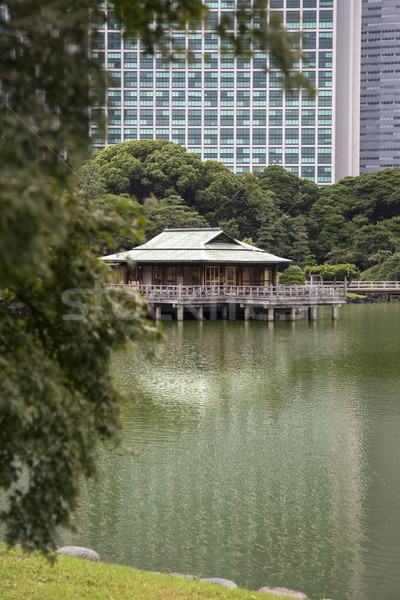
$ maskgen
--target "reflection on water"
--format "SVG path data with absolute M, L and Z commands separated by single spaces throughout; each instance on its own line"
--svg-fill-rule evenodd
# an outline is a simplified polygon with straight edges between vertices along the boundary
M 131 398 L 124 415 L 125 450 L 99 452 L 101 479 L 82 490 L 81 510 L 75 518 L 78 534 L 63 533 L 62 542 L 93 546 L 105 559 L 150 570 L 177 571 L 228 578 L 252 589 L 268 584 L 298 589 L 318 598 L 389 600 L 396 598 L 400 583 L 400 483 L 398 473 L 400 455 L 399 356 L 400 303 L 342 307 L 339 322 L 332 323 L 327 311 L 318 322 L 275 323 L 239 322 L 177 322 L 165 324 L 166 344 L 160 360 L 126 354 L 115 356 L 115 378 Z

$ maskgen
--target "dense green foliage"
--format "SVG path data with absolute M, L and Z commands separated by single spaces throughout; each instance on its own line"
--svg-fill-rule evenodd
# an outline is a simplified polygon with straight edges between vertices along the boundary
M 279 284 L 288 285 L 305 285 L 305 275 L 303 270 L 299 266 L 295 265 L 291 265 L 279 276 Z
M 343 281 L 345 278 L 349 281 L 359 275 L 359 272 L 355 264 L 336 264 L 338 265 L 324 263 L 326 264 L 321 265 L 317 265 L 311 266 L 307 265 L 304 269 L 305 275 L 314 275 L 312 274 L 320 275 L 323 280 L 336 281 L 336 280 Z
M 381 172 L 346 178 L 334 185 L 321 189 L 311 181 L 302 179 L 277 165 L 270 166 L 255 174 L 234 175 L 223 164 L 213 161 L 202 162 L 199 157 L 170 142 L 146 140 L 122 143 L 104 150 L 93 157 L 85 167 L 89 172 L 98 171 L 98 180 L 108 193 L 125 194 L 140 205 L 150 221 L 146 233 L 148 237 L 160 231 L 163 226 L 219 226 L 238 239 L 251 238 L 256 245 L 277 255 L 291 258 L 295 264 L 302 266 L 326 262 L 330 264 L 355 264 L 361 271 L 377 263 L 382 264 L 379 253 L 386 252 L 386 259 L 400 251 L 400 169 L 387 169 Z M 155 194 L 156 200 L 146 206 L 146 198 Z M 379 272 L 395 273 L 391 265 Z M 131 247 L 128 240 L 121 248 Z M 82 184 L 87 189 L 84 177 Z

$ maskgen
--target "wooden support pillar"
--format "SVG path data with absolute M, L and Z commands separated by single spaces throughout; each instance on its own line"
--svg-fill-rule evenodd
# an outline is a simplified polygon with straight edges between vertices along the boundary
M 177 320 L 179 321 L 183 321 L 184 319 L 184 309 L 183 305 L 178 305 L 177 308 Z
M 249 321 L 250 319 L 250 307 L 246 306 L 245 305 L 244 312 L 244 319 L 245 321 Z
M 290 321 L 295 321 L 296 317 L 296 309 L 293 307 L 291 307 L 290 310 Z
M 310 306 L 308 310 L 309 312 L 309 320 L 312 321 L 316 321 L 317 319 L 317 307 L 315 306 Z
M 156 305 L 155 308 L 155 316 L 156 320 L 161 320 L 161 307 L 160 305 Z
M 338 320 L 339 316 L 339 307 L 336 305 L 332 305 L 332 320 Z
M 199 306 L 197 309 L 197 320 L 202 321 L 204 317 L 203 314 L 203 306 Z
M 227 319 L 228 315 L 228 307 L 225 303 L 222 308 L 222 319 L 225 320 Z
M 274 307 L 273 309 L 272 307 L 268 309 L 268 320 L 269 322 L 273 322 L 275 320 L 275 316 Z

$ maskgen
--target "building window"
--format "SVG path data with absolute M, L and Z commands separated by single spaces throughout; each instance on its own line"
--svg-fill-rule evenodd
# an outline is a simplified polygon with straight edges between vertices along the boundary
M 299 160 L 299 152 L 297 148 L 296 149 L 292 149 L 286 148 L 285 153 L 285 164 L 298 164 Z
M 327 87 L 332 87 L 332 72 L 330 71 L 320 71 L 318 77 L 319 86 L 320 88 Z
M 264 129 L 253 129 L 253 142 L 252 140 L 253 145 L 265 145 L 266 143 L 266 130 Z
M 330 32 L 320 32 L 319 35 L 319 48 L 322 49 L 332 49 L 333 43 L 333 34 Z
M 149 128 L 143 129 L 145 128 L 141 129 L 140 130 L 140 138 L 141 140 L 146 139 L 153 139 L 153 130 Z
M 112 110 L 108 110 L 108 125 L 116 126 L 120 126 L 121 124 L 121 110 L 119 109 L 110 109 Z
M 168 110 L 157 110 L 156 113 L 156 125 L 159 126 L 169 126 L 170 118 L 170 111 Z
M 265 148 L 253 148 L 252 153 L 252 158 L 253 164 L 260 164 L 265 165 L 266 163 L 266 152 Z
M 314 181 L 315 179 L 315 167 L 306 167 L 302 166 L 301 171 L 301 177 L 304 178 Z
M 264 110 L 253 110 L 253 115 L 252 122 L 253 126 L 265 126 L 266 124 L 266 111 Z
M 204 92 L 204 106 L 209 107 L 209 106 L 214 107 L 218 106 L 218 91 L 214 91 L 206 90 Z
M 186 73 L 183 71 L 172 72 L 172 88 L 185 88 L 186 86 Z
M 215 129 L 204 129 L 204 144 L 207 145 L 216 145 L 218 142 L 218 137 L 217 130 Z
M 204 148 L 204 160 L 218 160 L 218 152 L 217 148 Z
M 242 129 L 240 128 L 236 130 L 236 143 L 240 145 L 249 145 L 250 143 L 250 130 L 248 129 Z
M 266 107 L 267 101 L 267 96 L 266 91 L 260 91 L 254 90 L 253 93 L 253 106 L 257 106 Z
M 237 71 L 237 84 L 236 84 L 238 88 L 250 88 L 250 73 L 248 72 L 243 72 L 239 71 L 238 73 Z
M 141 110 L 140 113 L 140 125 L 144 125 L 148 127 L 152 127 L 153 125 L 153 111 L 151 110 Z
M 170 86 L 170 77 L 168 72 L 157 72 L 156 75 L 156 88 L 169 88 Z
M 321 164 L 330 164 L 331 162 L 331 148 L 329 147 L 330 148 L 320 147 L 322 148 L 318 148 L 318 163 Z
M 153 72 L 149 72 L 144 71 L 140 72 L 140 87 L 143 88 L 153 88 L 153 81 L 154 77 L 153 76 Z M 135 87 L 132 85 L 127 85 L 125 82 L 125 87 Z
M 162 129 L 157 128 L 156 131 L 156 136 L 155 134 L 156 139 L 162 139 L 169 140 L 170 138 L 169 133 L 169 129 Z
M 108 101 L 108 106 L 119 106 L 121 103 L 121 91 L 119 90 L 108 90 L 108 95 L 107 93 Z
M 272 106 L 282 106 L 283 100 L 283 96 L 282 91 L 278 91 L 272 90 L 269 93 L 269 105 Z
M 149 69 L 153 70 L 154 66 L 153 65 L 153 56 L 149 55 L 146 53 L 140 53 L 140 68 L 143 69 Z
M 202 115 L 200 110 L 189 110 L 188 113 L 188 125 L 191 126 L 201 126 L 202 124 Z
M 253 69 L 266 69 L 267 65 L 267 54 L 265 53 L 255 53 L 255 54 L 253 58 Z
M 313 110 L 308 110 L 304 109 L 306 110 L 302 110 L 302 126 L 314 126 L 315 124 L 315 111 Z
M 331 181 L 331 167 L 318 166 L 318 183 L 330 183 Z
M 124 93 L 124 105 L 127 106 L 137 106 L 137 91 L 135 90 L 125 90 Z
M 125 71 L 124 74 L 124 87 L 127 88 L 137 88 L 137 73 L 134 71 Z
M 281 88 L 282 86 L 282 74 L 279 72 L 270 71 L 269 76 L 269 84 L 270 88 Z
M 154 100 L 154 92 L 152 91 L 140 91 L 140 106 L 153 106 Z
M 223 88 L 233 88 L 234 86 L 234 73 L 232 72 L 221 72 L 220 77 L 220 86 Z
M 301 154 L 301 160 L 302 164 L 309 163 L 314 163 L 315 161 L 315 149 L 310 147 L 302 147 Z
M 302 145 L 314 145 L 315 143 L 315 129 L 302 129 L 301 134 L 301 141 Z
M 234 149 L 235 148 L 232 147 L 228 148 L 221 148 L 220 151 L 220 160 L 225 163 L 234 162 Z
M 282 148 L 270 148 L 269 151 L 269 164 L 282 164 Z
M 281 145 L 282 143 L 282 129 L 269 129 L 269 145 Z
M 215 126 L 215 128 L 218 124 L 218 111 L 214 110 L 205 110 L 204 113 L 204 125 L 207 126 Z
M 253 88 L 265 88 L 266 86 L 266 73 L 261 71 L 256 71 L 254 72 L 253 73 Z
M 238 110 L 237 113 L 236 117 L 236 122 L 237 126 L 249 126 L 250 124 L 250 111 L 248 110 Z
M 233 127 L 234 125 L 234 111 L 221 110 L 220 115 L 220 125 L 222 126 L 229 127 L 229 126 Z
M 299 111 L 297 110 L 291 109 L 287 109 L 285 112 L 285 124 L 291 126 L 298 126 L 299 124 Z
M 318 110 L 318 125 L 332 125 L 332 111 L 330 110 Z
M 108 35 L 108 48 L 111 49 L 121 49 L 121 34 L 119 33 L 115 33 L 109 32 Z
M 318 129 L 318 145 L 330 145 L 332 141 L 332 133 L 331 129 Z
M 111 144 L 116 144 L 120 142 L 121 142 L 121 129 L 119 128 L 109 128 L 108 131 L 108 143 Z
M 220 94 L 220 105 L 223 106 L 234 106 L 234 91 L 221 91 Z
M 244 107 L 249 107 L 250 105 L 250 92 L 248 91 L 242 91 L 238 90 L 237 93 L 237 106 Z
M 220 129 L 220 144 L 223 145 L 233 145 L 234 143 L 234 130 L 231 128 L 227 129 Z
M 124 69 L 136 69 L 137 67 L 137 53 L 135 52 L 126 52 L 124 55 Z
M 283 119 L 282 110 L 270 110 L 269 113 L 269 125 L 272 126 L 282 126 Z
M 201 72 L 189 72 L 188 75 L 188 87 L 191 88 L 201 88 L 202 86 L 202 76 Z
M 185 91 L 176 91 L 174 90 L 170 93 L 172 93 L 172 106 L 174 107 L 181 106 L 185 106 L 186 102 L 186 96 Z M 193 96 L 198 94 L 200 95 L 199 100 L 199 105 L 201 105 L 201 92 L 197 92 L 191 91 L 188 94 L 188 104 L 191 105 L 195 105 L 194 101 L 193 100 Z M 198 96 L 195 97 L 198 98 Z
M 156 91 L 156 106 L 158 107 L 165 106 L 169 106 L 169 91 Z
M 201 145 L 202 141 L 202 130 L 200 129 L 193 129 L 189 128 L 188 131 L 188 145 Z
M 242 148 L 237 148 L 236 151 L 236 160 L 237 164 L 249 164 L 250 160 L 250 148 L 246 148 L 244 147 Z
M 112 52 L 108 52 L 108 59 L 107 57 L 108 64 L 108 68 L 111 69 L 120 69 L 121 67 L 121 54 L 120 52 L 116 53 Z
M 332 106 L 332 92 L 328 90 L 319 90 L 318 97 L 318 106 Z
M 135 128 L 124 128 L 124 141 L 129 141 L 138 139 L 137 138 L 137 129 Z
M 185 129 L 172 129 L 172 132 L 171 139 L 174 143 L 182 145 L 185 145 L 185 137 L 186 137 L 185 133 Z
M 173 110 L 172 113 L 172 125 L 175 126 L 185 126 L 186 124 L 185 110 Z
M 315 69 L 316 67 L 316 52 L 304 52 L 303 57 L 303 67 L 311 69 Z
M 297 128 L 293 129 L 286 129 L 285 132 L 285 144 L 288 145 L 298 145 L 299 143 L 299 131 Z

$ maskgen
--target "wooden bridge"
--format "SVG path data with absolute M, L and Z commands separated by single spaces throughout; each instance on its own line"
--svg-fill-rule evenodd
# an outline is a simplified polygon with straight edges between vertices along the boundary
M 400 281 L 351 281 L 351 283 L 347 284 L 347 291 L 353 293 L 358 293 L 358 294 L 384 298 L 388 300 L 392 298 L 400 298 Z
M 134 284 L 109 284 L 110 286 L 125 292 L 139 293 L 146 298 L 157 319 L 161 318 L 162 310 L 171 312 L 176 310 L 176 320 L 184 320 L 184 312 L 189 312 L 201 321 L 205 312 L 214 317 L 228 318 L 228 309 L 230 318 L 236 318 L 237 309 L 241 309 L 245 320 L 252 318 L 263 320 L 274 321 L 276 316 L 284 314 L 290 320 L 295 320 L 301 309 L 308 314 L 310 320 L 315 320 L 317 316 L 317 306 L 332 306 L 332 319 L 338 319 L 338 307 L 345 302 L 345 291 L 343 286 L 334 285 L 330 286 L 323 285 L 287 286 L 282 285 L 274 286 L 195 285 L 148 285 L 132 283 Z

